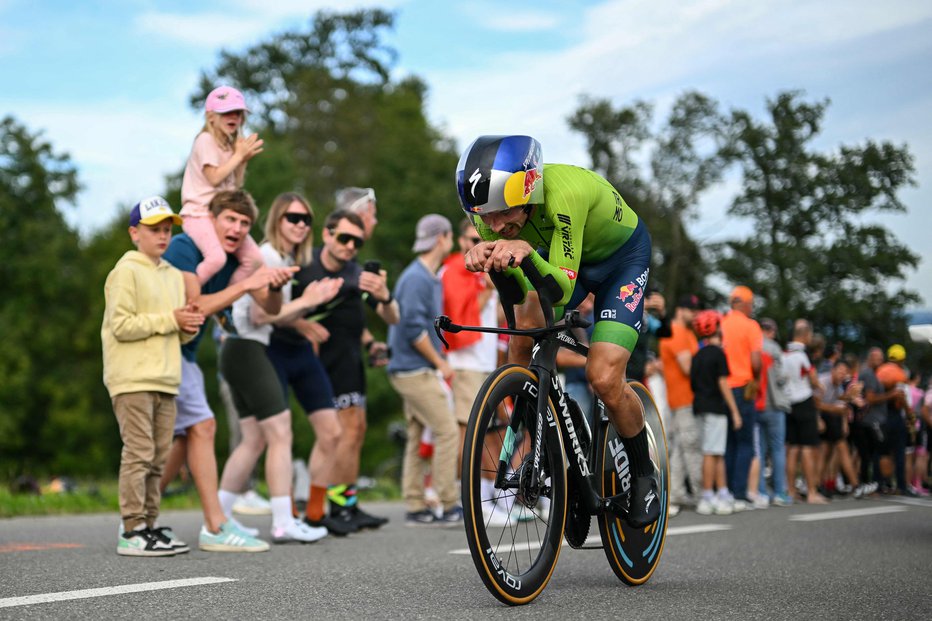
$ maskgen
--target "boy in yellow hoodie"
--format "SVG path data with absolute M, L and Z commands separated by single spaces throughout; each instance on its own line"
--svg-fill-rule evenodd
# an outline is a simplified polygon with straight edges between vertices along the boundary
M 181 379 L 180 345 L 194 337 L 205 317 L 194 305 L 186 304 L 183 277 L 180 271 L 161 258 L 171 238 L 173 224 L 181 225 L 181 220 L 164 199 L 156 196 L 144 200 L 134 206 L 129 217 L 129 235 L 137 249 L 125 253 L 107 277 L 104 291 L 106 302 L 101 334 L 103 349 L 103 379 L 111 397 L 123 444 L 119 477 L 119 502 L 123 522 L 116 553 L 129 556 L 168 556 L 189 551 L 188 545 L 176 538 L 169 528 L 157 526 L 160 503 L 159 481 L 171 444 L 176 413 L 175 400 Z

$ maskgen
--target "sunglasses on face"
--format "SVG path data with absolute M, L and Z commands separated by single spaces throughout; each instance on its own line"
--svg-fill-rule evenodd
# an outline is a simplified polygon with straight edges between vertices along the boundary
M 293 213 L 289 212 L 284 214 L 283 217 L 290 223 L 296 225 L 303 222 L 306 226 L 310 227 L 312 223 L 312 219 L 310 215 L 305 213 Z
M 337 242 L 343 245 L 347 245 L 352 242 L 357 250 L 361 249 L 364 244 L 364 239 L 358 236 L 343 232 L 341 233 L 335 233 L 331 231 Z

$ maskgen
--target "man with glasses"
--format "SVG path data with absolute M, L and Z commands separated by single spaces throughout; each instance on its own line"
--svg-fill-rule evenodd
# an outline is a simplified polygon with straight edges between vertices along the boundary
M 351 211 L 334 211 L 325 221 L 322 235 L 323 245 L 314 250 L 313 261 L 297 274 L 298 288 L 302 289 L 309 283 L 326 277 L 343 278 L 343 286 L 335 298 L 301 323 L 302 332 L 310 339 L 319 341 L 319 355 L 332 384 L 342 432 L 336 451 L 337 458 L 332 485 L 327 490 L 331 518 L 359 528 L 376 528 L 386 523 L 388 519 L 371 515 L 359 508 L 356 495 L 356 482 L 359 472 L 360 455 L 366 428 L 366 382 L 361 343 L 369 356 L 370 363 L 385 364 L 386 345 L 367 336 L 364 298 L 387 324 L 398 323 L 399 308 L 388 287 L 385 270 L 368 271 L 361 268 L 355 258 L 365 242 L 365 223 L 361 217 Z
M 348 187 L 338 191 L 336 195 L 337 210 L 351 212 L 362 218 L 365 240 L 370 239 L 377 223 L 377 211 L 375 191 L 371 188 Z

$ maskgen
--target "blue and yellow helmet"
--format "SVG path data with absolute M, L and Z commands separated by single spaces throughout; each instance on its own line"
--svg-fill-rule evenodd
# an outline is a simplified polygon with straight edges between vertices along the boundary
M 471 143 L 462 155 L 457 166 L 456 175 L 457 188 L 462 207 L 468 215 L 480 215 L 514 208 L 543 203 L 543 164 L 540 143 L 532 137 L 516 135 L 512 136 L 481 136 Z

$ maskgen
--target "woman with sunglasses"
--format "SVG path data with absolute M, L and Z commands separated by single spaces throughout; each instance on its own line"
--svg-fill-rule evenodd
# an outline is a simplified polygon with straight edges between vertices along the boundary
M 233 323 L 237 333 L 225 339 L 220 356 L 220 370 L 230 386 L 239 416 L 242 439 L 227 461 L 220 482 L 220 503 L 227 516 L 263 451 L 267 451 L 265 471 L 269 489 L 273 520 L 271 539 L 274 543 L 313 542 L 328 534 L 326 528 L 309 526 L 293 517 L 291 496 L 292 466 L 292 441 L 291 414 L 288 404 L 286 379 L 280 357 L 274 356 L 273 326 L 286 326 L 313 308 L 332 299 L 342 284 L 342 279 L 326 279 L 304 289 L 301 295 L 292 300 L 290 282 L 282 287 L 283 305 L 278 315 L 268 315 L 247 296 L 236 302 L 233 308 Z M 267 216 L 264 241 L 260 248 L 266 265 L 287 266 L 310 261 L 313 239 L 311 226 L 314 215 L 307 201 L 297 193 L 285 193 L 275 199 Z M 299 399 L 308 411 L 317 439 L 315 451 L 326 454 L 326 446 L 336 444 L 340 429 L 333 406 L 328 381 L 313 387 L 314 399 L 309 401 L 304 393 L 299 393 Z M 327 479 L 328 456 L 312 454 L 312 475 L 316 479 Z

